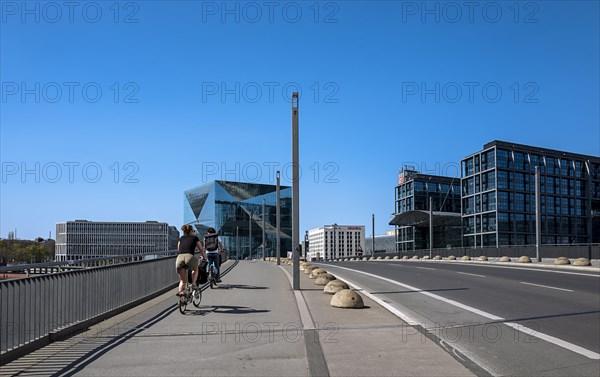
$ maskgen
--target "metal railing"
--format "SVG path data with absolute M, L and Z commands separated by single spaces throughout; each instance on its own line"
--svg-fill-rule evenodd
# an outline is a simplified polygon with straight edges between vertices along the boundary
M 500 257 L 504 256 L 513 257 L 528 256 L 532 258 L 536 256 L 536 249 L 535 245 L 521 245 L 517 246 L 489 247 L 470 247 L 438 248 L 432 250 L 432 256 L 438 255 L 445 257 L 452 255 L 457 257 L 467 255 L 471 257 L 487 256 L 488 257 Z M 554 258 L 561 257 L 576 258 L 583 257 L 588 259 L 591 253 L 591 259 L 600 259 L 600 244 L 559 244 L 555 245 L 547 244 L 543 244 L 540 248 L 540 258 Z M 396 251 L 394 250 L 376 251 L 375 256 L 384 256 L 406 255 L 411 256 L 415 255 L 422 257 L 430 254 L 429 249 L 416 249 L 414 253 L 412 250 Z M 372 254 L 366 254 L 368 257 Z
M 22 353 L 26 353 L 25 348 L 34 349 L 50 342 L 54 337 L 59 338 L 61 334 L 77 331 L 112 315 L 118 311 L 133 305 L 176 285 L 178 279 L 174 266 L 175 255 L 149 260 L 68 271 L 11 280 L 0 281 L 0 365 L 4 364 Z

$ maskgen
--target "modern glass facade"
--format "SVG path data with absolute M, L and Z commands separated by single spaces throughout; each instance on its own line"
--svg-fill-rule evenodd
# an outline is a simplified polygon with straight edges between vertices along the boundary
M 600 158 L 499 141 L 494 141 L 484 145 L 483 150 L 463 159 L 461 165 L 463 244 L 468 247 L 476 247 L 518 245 L 535 245 L 535 235 L 535 165 L 540 167 L 541 182 L 542 244 L 570 244 L 600 242 Z
M 192 225 L 197 229 L 197 235 L 202 239 L 209 227 L 215 228 L 219 234 L 224 246 L 228 251 L 230 256 L 249 257 L 262 256 L 262 211 L 263 199 L 265 203 L 265 250 L 266 256 L 275 256 L 276 250 L 276 185 L 221 181 L 215 181 L 184 192 L 184 223 Z M 280 207 L 281 211 L 280 230 L 281 256 L 285 256 L 287 252 L 292 250 L 291 243 L 292 217 L 291 194 L 291 188 L 286 186 L 280 186 Z
M 450 177 L 421 174 L 414 170 L 404 169 L 399 172 L 398 184 L 395 188 L 395 217 L 391 224 L 396 226 L 396 251 L 402 251 L 429 248 L 429 202 L 431 197 L 434 213 L 434 248 L 443 248 L 449 245 L 454 247 L 461 246 L 460 225 L 460 212 L 461 200 L 460 179 Z

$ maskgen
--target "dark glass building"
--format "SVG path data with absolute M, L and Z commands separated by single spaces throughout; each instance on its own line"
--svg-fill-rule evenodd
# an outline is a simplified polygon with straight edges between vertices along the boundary
M 184 192 L 184 223 L 192 225 L 197 229 L 197 235 L 202 239 L 209 227 L 215 228 L 219 234 L 224 246 L 228 251 L 230 257 L 262 257 L 262 213 L 263 199 L 265 203 L 265 224 L 264 228 L 265 238 L 265 256 L 275 256 L 276 250 L 276 185 L 222 181 L 215 181 Z M 291 188 L 286 186 L 280 186 L 280 205 L 281 213 L 280 228 L 281 256 L 285 256 L 287 252 L 292 250 L 291 243 L 292 219 Z
M 430 225 L 429 210 L 429 203 L 431 197 L 433 208 L 433 248 L 457 247 L 461 246 L 460 213 L 461 199 L 460 178 L 422 174 L 412 169 L 404 169 L 399 172 L 398 184 L 395 188 L 395 216 L 389 225 L 395 225 L 396 237 L 396 251 L 409 251 L 429 248 L 429 229 Z
M 535 166 L 540 166 L 541 184 L 542 244 L 561 244 L 596 243 L 600 241 L 600 157 L 595 157 L 500 141 L 493 141 L 484 145 L 483 150 L 466 157 L 461 163 L 463 243 L 467 247 L 476 247 L 518 245 L 535 245 Z

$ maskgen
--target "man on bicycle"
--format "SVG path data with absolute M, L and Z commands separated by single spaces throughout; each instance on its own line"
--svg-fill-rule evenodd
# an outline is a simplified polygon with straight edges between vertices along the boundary
M 192 283 L 195 289 L 196 287 L 196 281 L 198 273 L 198 264 L 197 260 L 194 256 L 195 249 L 198 248 L 203 258 L 206 258 L 205 252 L 199 239 L 196 235 L 191 225 L 183 225 L 181 228 L 184 234 L 179 240 L 178 245 L 178 256 L 176 260 L 176 269 L 180 279 L 179 286 L 179 291 L 177 295 L 182 295 L 187 283 L 187 272 L 186 268 L 192 269 Z
M 220 276 L 219 259 L 220 253 L 224 250 L 221 242 L 215 229 L 213 228 L 209 228 L 206 235 L 204 237 L 204 247 L 206 250 L 207 262 L 207 270 L 210 263 L 214 265 L 217 283 L 221 282 Z

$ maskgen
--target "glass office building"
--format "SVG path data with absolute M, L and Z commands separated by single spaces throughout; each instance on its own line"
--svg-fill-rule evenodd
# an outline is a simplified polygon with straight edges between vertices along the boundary
M 208 228 L 212 227 L 216 229 L 230 257 L 262 257 L 263 233 L 262 218 L 263 199 L 266 207 L 264 216 L 265 252 L 266 256 L 276 256 L 276 185 L 223 181 L 218 180 L 189 190 L 184 192 L 184 223 L 195 227 L 200 238 L 204 236 Z M 287 186 L 280 186 L 280 208 L 281 212 L 280 233 L 281 256 L 285 256 L 287 252 L 292 250 L 291 240 L 292 226 L 292 205 L 291 201 L 292 193 L 291 188 Z
M 461 164 L 463 244 L 467 247 L 475 247 L 521 245 L 536 245 L 535 203 L 535 166 L 540 166 L 541 182 L 541 244 L 579 244 L 600 242 L 600 158 L 501 141 L 493 141 L 484 145 L 483 150 L 466 157 Z
M 413 169 L 404 169 L 399 172 L 398 184 L 395 188 L 395 216 L 389 225 L 395 225 L 396 239 L 396 251 L 409 251 L 429 248 L 430 238 L 429 234 L 430 224 L 429 203 L 431 197 L 433 213 L 432 219 L 433 223 L 433 248 L 457 247 L 461 246 L 461 229 L 460 211 L 461 201 L 460 178 L 422 174 Z

